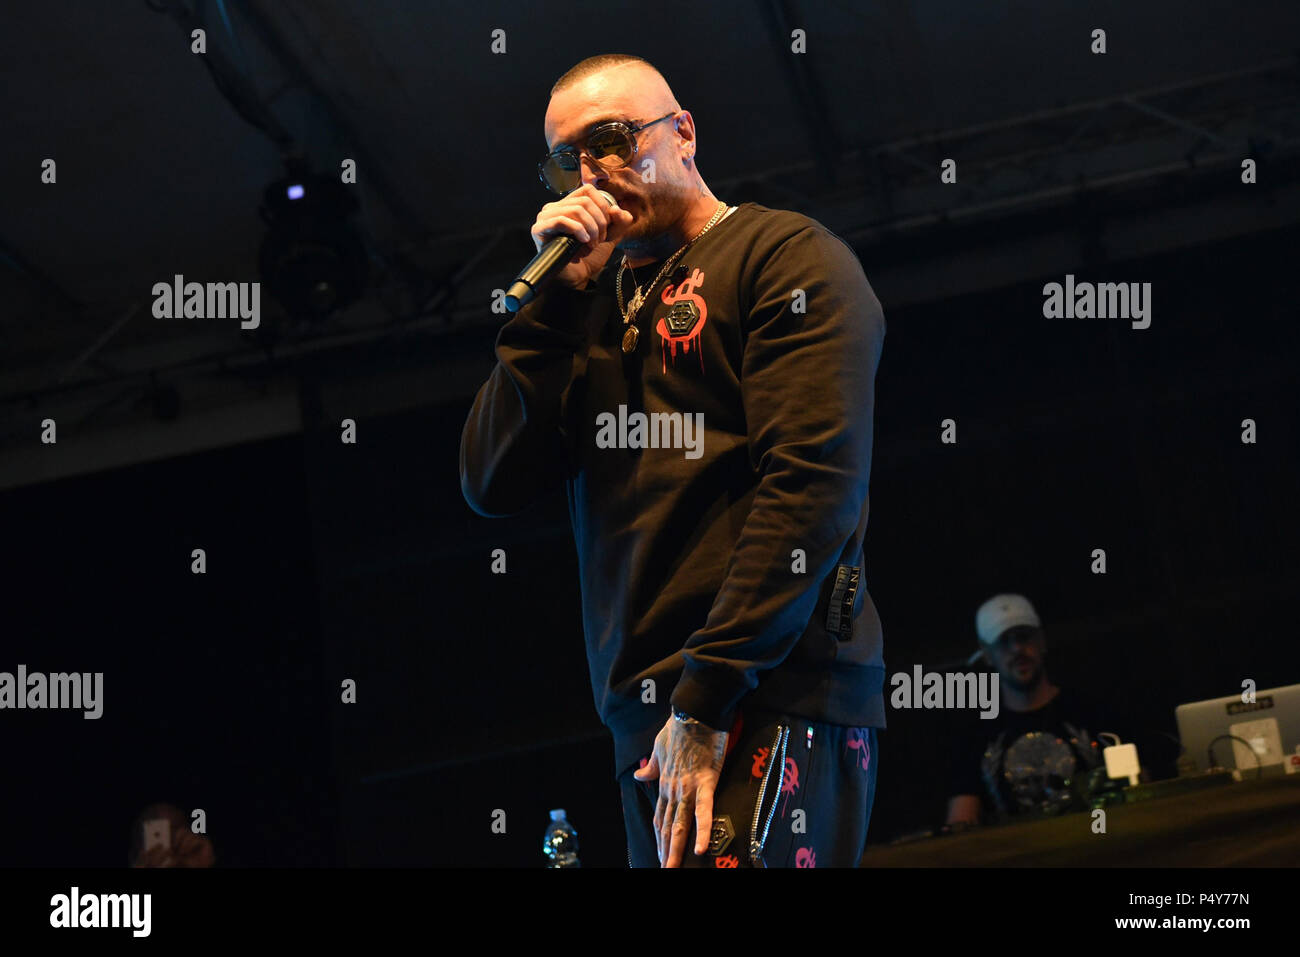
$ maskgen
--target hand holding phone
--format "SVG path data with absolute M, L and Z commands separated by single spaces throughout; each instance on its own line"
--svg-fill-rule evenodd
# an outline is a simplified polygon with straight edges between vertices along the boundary
M 155 847 L 160 847 L 167 851 L 171 846 L 171 821 L 165 818 L 148 819 L 143 822 L 143 850 L 148 851 Z

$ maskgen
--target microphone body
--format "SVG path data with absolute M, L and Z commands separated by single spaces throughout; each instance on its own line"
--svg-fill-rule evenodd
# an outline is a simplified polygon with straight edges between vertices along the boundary
M 507 309 L 513 313 L 533 299 L 542 285 L 567 264 L 578 244 L 576 240 L 566 235 L 558 235 L 546 242 L 538 253 L 521 272 L 507 291 L 505 301 Z
M 541 288 L 558 272 L 565 267 L 580 244 L 573 237 L 566 235 L 556 235 L 546 242 L 531 261 L 519 274 L 507 291 L 504 300 L 507 308 L 512 314 L 533 299 Z M 616 205 L 614 198 L 604 190 L 598 191 L 609 207 Z

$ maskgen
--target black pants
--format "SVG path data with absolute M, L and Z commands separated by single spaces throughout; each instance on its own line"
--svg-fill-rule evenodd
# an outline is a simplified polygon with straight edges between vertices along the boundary
M 698 857 L 694 854 L 695 828 L 691 829 L 682 867 L 856 867 L 863 852 L 875 791 L 878 761 L 876 729 L 837 726 L 746 708 L 733 729 L 714 801 L 714 826 L 708 851 Z M 640 782 L 633 777 L 634 768 L 619 776 L 631 867 L 659 867 L 653 820 L 658 794 L 658 781 Z

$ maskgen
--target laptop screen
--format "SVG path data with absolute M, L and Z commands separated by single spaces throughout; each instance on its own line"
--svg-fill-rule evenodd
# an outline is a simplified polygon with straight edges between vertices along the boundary
M 1200 773 L 1214 767 L 1239 770 L 1245 775 L 1258 767 L 1288 773 L 1300 773 L 1300 684 L 1258 691 L 1244 691 L 1239 694 L 1181 705 L 1176 708 L 1175 715 L 1184 755 Z

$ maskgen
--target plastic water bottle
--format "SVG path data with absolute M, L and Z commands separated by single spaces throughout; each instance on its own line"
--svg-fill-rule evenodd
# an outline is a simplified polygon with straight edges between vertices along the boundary
M 577 834 L 566 818 L 565 809 L 554 809 L 549 812 L 551 821 L 546 831 L 543 849 L 548 859 L 547 868 L 577 868 L 581 866 L 577 853 L 579 847 Z

